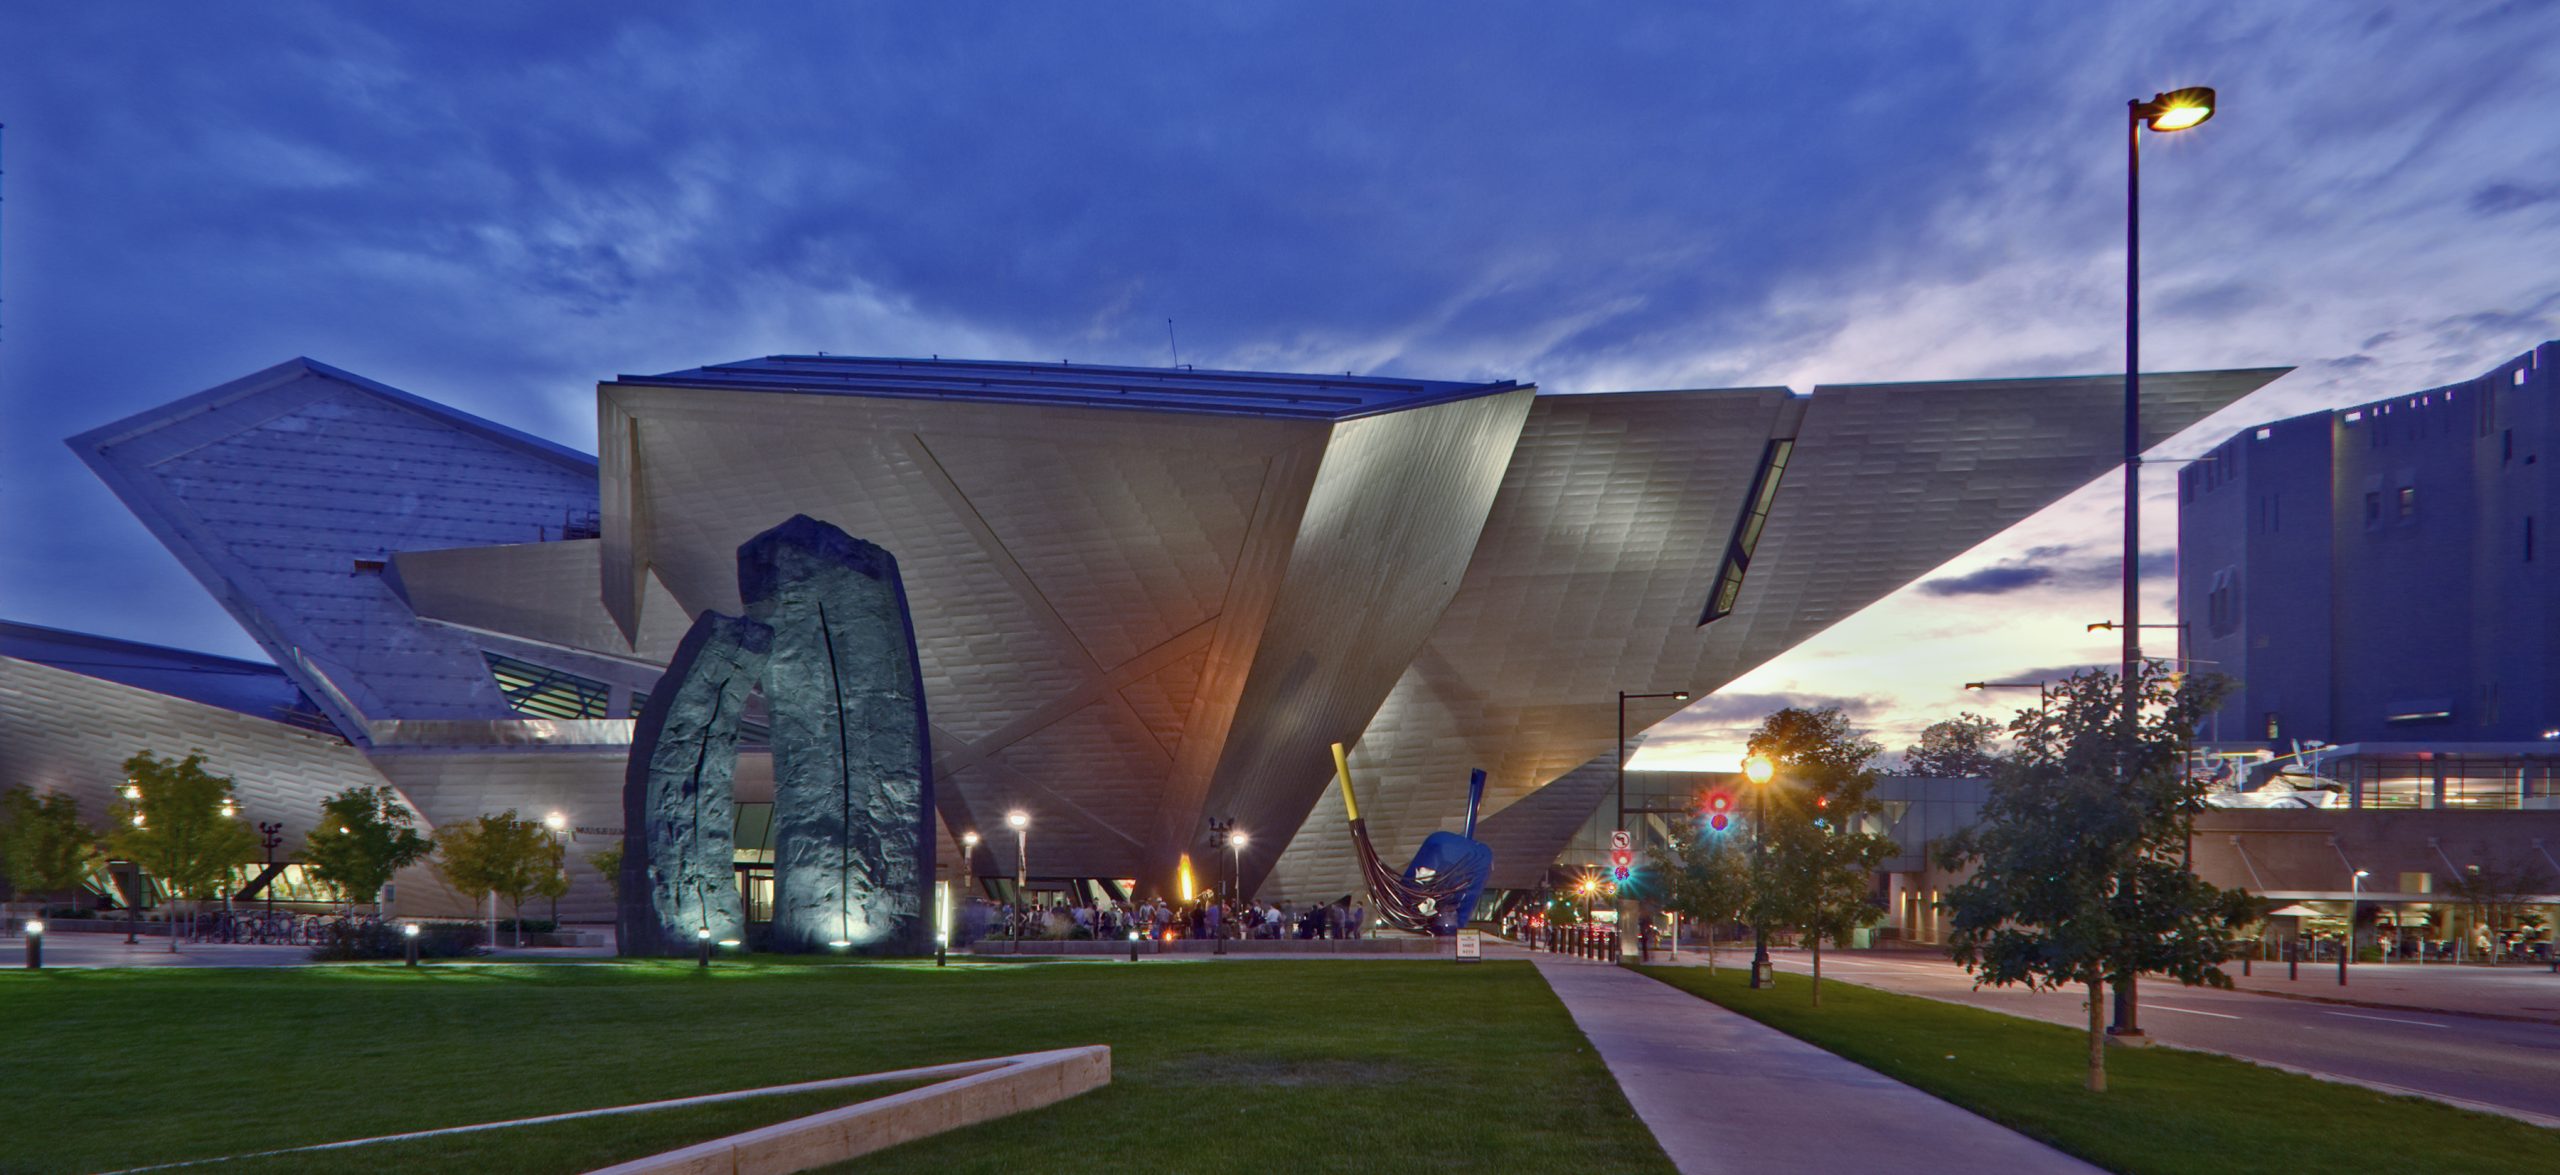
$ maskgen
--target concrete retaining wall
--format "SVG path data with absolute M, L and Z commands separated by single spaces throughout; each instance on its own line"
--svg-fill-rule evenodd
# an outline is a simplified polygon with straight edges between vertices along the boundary
M 830 1165 L 916 1139 L 1051 1104 L 1106 1085 L 1110 1079 L 1110 1048 L 1096 1045 L 1017 1056 L 997 1068 L 605 1168 L 593 1175 L 782 1175 Z

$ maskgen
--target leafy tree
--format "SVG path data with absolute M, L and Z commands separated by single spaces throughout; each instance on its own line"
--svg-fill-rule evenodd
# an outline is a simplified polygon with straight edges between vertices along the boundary
M 602 875 L 610 893 L 618 903 L 620 896 L 620 873 L 623 857 L 623 848 L 618 844 L 587 855 L 586 859 L 590 866 Z
M 414 816 L 390 787 L 356 787 L 341 792 L 322 802 L 319 823 L 305 839 L 304 857 L 315 877 L 338 890 L 342 900 L 352 903 L 371 903 L 398 871 L 425 858 L 432 848 L 431 841 L 414 830 Z
M 1935 778 L 1988 778 L 2000 759 L 1998 748 L 2002 727 L 1995 719 L 1965 711 L 1952 718 L 1931 724 L 1922 731 L 1919 741 L 1904 750 L 1903 771 L 1911 775 Z
M 128 782 L 110 816 L 109 851 L 133 861 L 168 889 L 173 898 L 197 901 L 219 895 L 238 867 L 259 855 L 257 835 L 237 816 L 233 779 L 205 771 L 201 751 L 179 759 L 164 759 L 145 751 L 123 762 Z M 176 950 L 175 925 L 171 926 L 170 950 Z
M 1749 855 L 1732 836 L 1704 830 L 1686 842 L 1667 849 L 1657 845 L 1649 854 L 1650 872 L 1663 880 L 1662 904 L 1700 926 L 1706 933 L 1707 966 L 1712 975 L 1715 965 L 1715 928 L 1741 919 L 1749 903 L 1752 880 Z
M 565 852 L 555 837 L 538 821 L 519 819 L 512 808 L 500 815 L 482 815 L 473 821 L 456 823 L 440 831 L 434 839 L 438 869 L 450 883 L 467 894 L 491 893 L 506 898 L 517 925 L 517 941 L 521 943 L 521 906 L 527 898 L 547 893 L 563 871 Z
M 2225 891 L 2199 880 L 2185 862 L 2185 846 L 2210 784 L 2184 771 L 2182 749 L 2188 734 L 2228 687 L 2219 676 L 2195 675 L 2176 685 L 2158 666 L 2146 666 L 2136 683 L 2142 704 L 2134 739 L 2126 745 L 2119 676 L 2101 671 L 2082 672 L 2060 685 L 2045 707 L 2022 711 L 2011 726 L 2016 748 L 1996 769 L 1978 825 L 1941 846 L 1940 866 L 1974 873 L 1945 896 L 1952 955 L 1983 983 L 2047 989 L 2084 985 L 2089 990 L 2089 1089 L 2104 1091 L 2104 988 L 2149 970 L 2189 985 L 2232 986 L 2217 964 L 2235 954 L 2241 929 L 2261 916 L 2263 904 L 2243 891 Z
M 97 833 L 79 821 L 76 799 L 64 792 L 39 797 L 22 785 L 0 793 L 0 866 L 15 893 L 32 899 L 77 888 L 96 854 Z
M 1765 811 L 1768 863 L 1757 914 L 1769 923 L 1797 926 L 1811 943 L 1813 968 L 1812 1003 L 1819 1007 L 1822 941 L 1847 939 L 1856 929 L 1881 919 L 1882 909 L 1872 899 L 1873 871 L 1895 852 L 1893 840 L 1873 827 L 1883 807 L 1872 795 L 1879 744 L 1858 734 L 1838 708 L 1807 710 L 1790 707 L 1771 715 L 1748 742 L 1749 753 L 1768 760 L 1776 770 L 1759 803 Z

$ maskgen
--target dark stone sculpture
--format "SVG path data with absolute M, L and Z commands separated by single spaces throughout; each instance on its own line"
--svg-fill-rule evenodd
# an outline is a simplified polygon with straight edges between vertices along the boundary
M 930 950 L 933 819 L 929 740 L 920 668 L 905 594 L 894 556 L 885 550 L 802 514 L 756 537 L 739 549 L 740 588 L 748 613 L 774 633 L 764 678 L 775 770 L 775 890 L 772 946 L 779 950 L 852 949 L 875 953 L 916 954 Z
M 734 781 L 737 737 L 749 694 L 763 675 L 773 634 L 763 623 L 707 611 L 696 619 L 639 715 L 624 788 L 624 847 L 618 891 L 619 950 L 626 955 L 686 955 L 698 950 L 698 932 L 707 929 L 714 940 L 742 941 L 746 925 L 734 872 Z

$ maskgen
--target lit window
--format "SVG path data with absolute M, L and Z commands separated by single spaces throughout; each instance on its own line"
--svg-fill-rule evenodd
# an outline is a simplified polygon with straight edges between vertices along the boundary
M 1750 560 L 1764 529 L 1795 441 L 1791 437 L 1770 442 L 1757 471 L 1742 514 L 1738 520 L 1708 602 L 1699 622 L 1702 627 L 1733 612 Z
M 2255 440 L 2263 441 L 2271 439 L 2272 433 L 2272 428 L 2258 428 L 2255 433 Z
M 2264 737 L 2269 740 L 2281 739 L 2279 714 L 2275 711 L 2266 711 L 2264 717 Z
M 608 716 L 610 691 L 606 684 L 566 672 L 484 651 L 491 673 L 512 709 L 529 717 L 556 719 L 600 719 Z
M 2526 369 L 2520 368 L 2513 372 L 2512 381 L 2514 386 L 2523 386 L 2527 381 Z
M 2415 486 L 2402 486 L 2397 489 L 2396 503 L 2397 517 L 2407 519 L 2414 515 L 2415 501 Z
M 2359 422 L 2364 414 L 2360 411 L 2350 411 L 2345 416 L 2345 420 L 2350 423 Z

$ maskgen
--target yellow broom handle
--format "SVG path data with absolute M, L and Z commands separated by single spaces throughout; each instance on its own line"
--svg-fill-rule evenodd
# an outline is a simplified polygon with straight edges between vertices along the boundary
M 1348 819 L 1354 821 L 1359 820 L 1352 784 L 1347 762 L 1347 755 L 1343 744 L 1337 742 L 1330 745 L 1337 770 L 1337 776 L 1340 781 Z

